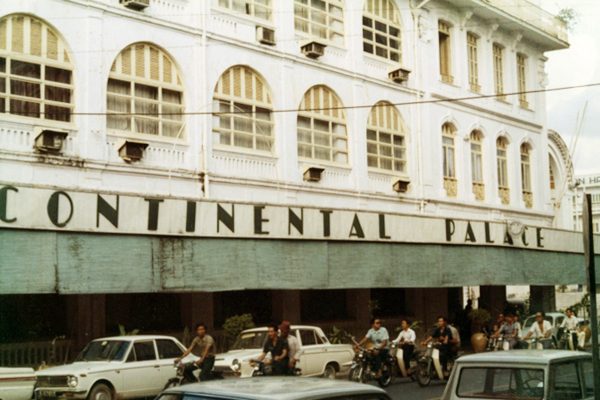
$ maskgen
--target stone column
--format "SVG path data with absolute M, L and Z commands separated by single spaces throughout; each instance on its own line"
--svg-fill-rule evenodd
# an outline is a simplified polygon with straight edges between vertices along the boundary
M 368 326 L 371 316 L 369 307 L 370 301 L 370 289 L 350 289 L 346 291 L 347 314 L 349 318 L 354 320 L 360 325 Z
M 69 337 L 73 342 L 72 352 L 78 352 L 91 340 L 106 335 L 106 296 L 103 294 L 94 294 L 92 295 L 71 295 L 67 297 L 67 315 L 68 333 Z
M 548 312 L 556 311 L 556 301 L 555 286 L 530 286 L 530 310 L 532 314 L 539 311 Z
M 283 320 L 287 320 L 294 324 L 299 324 L 301 321 L 301 307 L 300 290 L 274 290 L 272 294 L 272 308 L 275 321 L 273 322 L 279 322 Z
M 506 286 L 480 286 L 479 308 L 489 311 L 494 319 L 498 314 L 503 313 L 506 300 Z
M 196 323 L 203 322 L 206 326 L 208 331 L 214 330 L 214 298 L 213 293 L 205 292 L 197 292 L 193 293 L 186 293 L 181 295 L 181 317 L 182 323 L 192 331 Z

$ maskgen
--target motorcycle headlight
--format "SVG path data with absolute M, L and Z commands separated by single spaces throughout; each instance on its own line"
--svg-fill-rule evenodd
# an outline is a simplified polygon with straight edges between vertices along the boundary
M 75 376 L 68 376 L 67 379 L 67 385 L 72 388 L 73 388 L 77 387 L 78 383 L 78 378 Z
M 231 368 L 235 371 L 239 371 L 241 367 L 241 364 L 239 360 L 238 359 L 234 359 L 232 362 L 232 366 Z

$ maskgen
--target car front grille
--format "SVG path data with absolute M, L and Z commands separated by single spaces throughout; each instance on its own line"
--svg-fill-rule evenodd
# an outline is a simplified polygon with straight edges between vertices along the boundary
M 45 387 L 43 388 L 52 387 L 67 387 L 67 376 L 37 376 L 37 387 Z

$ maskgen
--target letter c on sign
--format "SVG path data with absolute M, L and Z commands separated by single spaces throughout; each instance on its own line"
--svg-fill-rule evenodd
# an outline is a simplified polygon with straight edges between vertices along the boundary
M 0 220 L 7 223 L 11 223 L 16 221 L 17 217 L 9 218 L 7 215 L 8 191 L 11 191 L 17 193 L 18 189 L 12 186 L 5 186 L 0 189 Z
M 68 194 L 62 191 L 58 191 L 53 193 L 50 197 L 48 201 L 47 208 L 47 212 L 51 222 L 58 227 L 64 227 L 69 222 L 73 215 L 73 211 L 74 209 L 72 200 Z M 63 222 L 59 221 L 59 200 L 61 196 L 65 198 L 68 202 L 69 208 L 69 213 L 67 218 Z

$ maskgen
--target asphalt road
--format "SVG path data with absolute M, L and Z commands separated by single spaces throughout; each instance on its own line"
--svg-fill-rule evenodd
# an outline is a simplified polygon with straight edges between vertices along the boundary
M 426 400 L 437 399 L 441 397 L 445 387 L 445 383 L 434 381 L 427 387 L 421 388 L 418 384 L 407 379 L 396 379 L 386 390 L 392 399 L 397 400 Z

